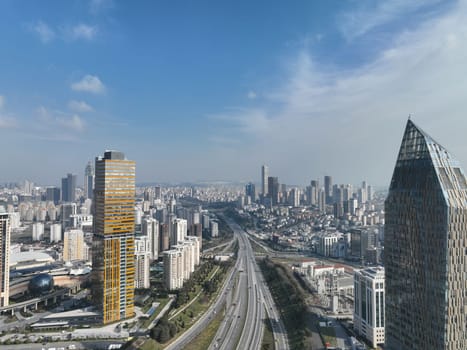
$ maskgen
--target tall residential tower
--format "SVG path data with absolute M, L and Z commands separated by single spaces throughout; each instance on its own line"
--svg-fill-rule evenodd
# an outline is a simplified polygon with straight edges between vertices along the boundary
M 10 252 L 10 221 L 9 214 L 1 212 L 0 215 L 0 307 L 7 306 L 9 305 L 9 287 Z
M 385 350 L 401 350 L 405 349 L 418 350 L 427 349 L 448 350 L 467 349 L 467 315 L 466 311 L 467 299 L 467 181 L 465 175 L 458 162 L 439 144 L 412 122 L 408 120 L 385 204 L 385 245 L 384 258 L 386 277 L 386 317 Z
M 268 181 L 269 171 L 268 166 L 264 165 L 263 165 L 261 169 L 261 171 L 262 189 L 261 187 L 263 197 L 266 197 L 268 194 Z
M 122 152 L 114 151 L 106 151 L 103 157 L 97 157 L 95 163 L 94 217 L 92 294 L 95 305 L 102 311 L 104 324 L 130 317 L 134 315 L 135 260 L 135 220 L 134 216 L 135 196 L 135 162 L 126 159 Z

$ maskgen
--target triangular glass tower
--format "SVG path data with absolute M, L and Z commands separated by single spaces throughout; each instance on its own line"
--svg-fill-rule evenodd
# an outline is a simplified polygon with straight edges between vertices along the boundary
M 408 120 L 385 205 L 385 235 L 384 258 L 386 278 L 386 302 L 385 349 L 394 350 L 413 349 L 448 349 L 452 350 L 467 349 L 467 184 L 465 175 L 458 162 L 440 145 L 410 120 Z

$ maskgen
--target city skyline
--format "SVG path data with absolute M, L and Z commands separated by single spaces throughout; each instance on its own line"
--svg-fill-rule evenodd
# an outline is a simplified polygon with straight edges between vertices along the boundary
M 376 186 L 387 186 L 400 131 L 397 127 L 410 113 L 429 132 L 437 130 L 438 139 L 465 164 L 467 160 L 463 131 L 465 103 L 463 95 L 467 84 L 458 78 L 465 72 L 467 20 L 464 1 L 394 2 L 379 3 L 330 1 L 325 3 L 298 2 L 290 5 L 239 2 L 234 5 L 203 2 L 197 6 L 189 5 L 144 3 L 140 6 L 109 0 L 72 2 L 72 6 L 56 1 L 44 3 L 6 1 L 0 4 L 0 37 L 5 48 L 0 69 L 0 118 L 1 146 L 10 151 L 1 155 L 8 163 L 0 182 L 9 182 L 28 178 L 41 184 L 57 184 L 58 174 L 82 174 L 84 165 L 102 149 L 122 149 L 139 164 L 136 182 L 235 181 L 257 181 L 257 164 L 267 164 L 284 183 L 304 184 L 330 173 L 336 182 L 359 183 L 363 177 Z

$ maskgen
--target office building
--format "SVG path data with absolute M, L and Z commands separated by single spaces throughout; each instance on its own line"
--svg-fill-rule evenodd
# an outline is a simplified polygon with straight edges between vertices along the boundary
M 320 237 L 319 242 L 319 254 L 323 255 L 324 256 L 334 256 L 333 252 L 336 250 L 336 246 L 339 239 L 337 235 L 332 234 Z
M 330 176 L 325 176 L 324 179 L 325 197 L 325 204 L 332 204 L 332 199 L 333 191 L 332 193 L 333 188 L 332 181 L 332 177 Z
M 77 176 L 69 173 L 66 178 L 62 178 L 62 190 L 61 188 L 62 200 L 64 202 L 75 202 L 76 200 L 76 190 Z
M 254 184 L 250 182 L 245 187 L 245 195 L 250 197 L 250 198 L 253 203 L 256 199 L 256 191 L 255 186 Z
M 319 184 L 318 180 L 312 180 L 310 184 L 310 187 L 308 187 L 308 204 L 314 206 L 318 204 L 318 194 L 320 189 L 319 188 Z
M 134 289 L 135 267 L 134 258 L 135 247 L 134 243 L 135 229 L 135 162 L 126 159 L 122 152 L 114 151 L 106 151 L 103 157 L 97 157 L 95 163 L 94 215 L 93 220 L 94 231 L 93 242 L 93 256 L 92 295 L 94 303 L 102 313 L 104 324 L 134 316 Z
M 76 203 L 63 203 L 61 206 L 61 210 L 60 217 L 62 224 L 63 231 L 67 228 L 73 227 L 72 218 L 75 215 L 77 215 L 77 207 Z
M 9 214 L 4 212 L 0 214 L 0 307 L 9 306 L 9 292 L 10 286 L 9 282 L 10 270 L 10 223 Z
M 279 202 L 279 192 L 280 188 L 278 180 L 278 177 L 273 177 L 269 176 L 268 179 L 268 196 L 270 197 L 272 206 L 273 205 L 277 205 Z
M 60 201 L 60 189 L 56 187 L 47 187 L 46 192 L 46 201 L 48 201 L 53 202 L 56 206 Z
M 289 204 L 294 207 L 299 207 L 300 205 L 300 190 L 297 188 L 292 188 L 290 192 L 290 195 Z
M 154 189 L 154 199 L 157 200 L 161 200 L 162 198 L 162 191 L 160 186 L 156 186 Z
M 261 169 L 261 174 L 262 186 L 261 191 L 262 189 L 262 196 L 264 197 L 268 196 L 268 184 L 269 170 L 268 166 L 264 165 L 263 165 Z
M 466 289 L 467 281 L 467 180 L 459 162 L 453 158 L 448 151 L 408 119 L 385 205 L 384 260 L 386 276 L 386 295 L 385 350 L 418 350 L 427 349 L 448 350 L 467 349 L 467 315 L 466 311 L 467 299 Z
M 380 344 L 384 344 L 385 300 L 384 287 L 385 279 L 383 267 L 373 267 L 361 270 L 355 270 L 354 275 L 354 329 L 358 334 L 367 339 L 374 349 Z
M 95 175 L 94 168 L 92 164 L 92 162 L 88 162 L 88 163 L 85 169 L 84 180 L 84 198 L 87 199 L 92 199 L 93 197 L 94 183 L 94 179 Z
M 74 229 L 72 230 L 68 230 L 64 232 L 64 237 L 63 244 L 64 242 L 63 253 L 63 261 L 68 262 L 79 260 L 86 260 L 85 254 L 85 250 L 84 235 L 83 231 L 78 229 Z

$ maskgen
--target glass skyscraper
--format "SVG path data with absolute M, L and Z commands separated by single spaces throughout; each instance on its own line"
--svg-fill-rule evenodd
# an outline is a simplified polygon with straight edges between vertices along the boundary
M 94 180 L 94 175 L 95 177 L 94 171 L 94 167 L 93 167 L 91 162 L 88 162 L 88 163 L 85 169 L 84 184 L 84 197 L 85 199 L 89 198 L 91 199 L 93 198 Z
M 95 167 L 94 216 L 92 295 L 95 305 L 102 311 L 104 324 L 130 317 L 134 315 L 135 263 L 134 259 L 135 249 L 135 219 L 134 215 L 135 197 L 135 162 L 126 159 L 123 153 L 115 151 L 106 151 L 103 157 L 96 158 Z
M 385 205 L 385 238 L 384 259 L 386 275 L 386 303 L 385 350 L 467 349 L 467 194 L 467 184 L 465 175 L 458 162 L 439 144 L 408 119 Z

